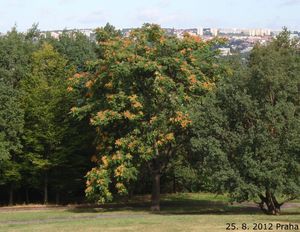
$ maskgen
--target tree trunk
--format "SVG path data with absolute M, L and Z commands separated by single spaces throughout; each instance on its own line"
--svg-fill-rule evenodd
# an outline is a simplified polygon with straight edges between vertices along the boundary
M 59 205 L 60 198 L 60 194 L 58 189 L 56 192 L 56 205 Z
M 273 193 L 272 193 L 268 190 L 266 190 L 266 196 L 260 195 L 261 202 L 259 205 L 262 211 L 266 213 L 266 214 L 275 215 L 279 215 L 280 213 L 280 209 L 282 205 L 283 204 L 279 204 L 276 198 Z
M 49 172 L 45 171 L 44 182 L 44 204 L 48 204 L 48 173 Z
M 173 180 L 173 193 L 176 193 L 176 178 L 174 173 Z
M 13 185 L 11 182 L 9 189 L 9 204 L 10 206 L 13 205 Z
M 25 192 L 25 198 L 26 204 L 29 204 L 29 189 L 30 188 L 26 187 Z
M 133 197 L 133 193 L 134 194 L 133 188 L 129 188 L 129 194 L 128 195 L 130 201 Z
M 152 178 L 152 188 L 151 205 L 151 211 L 160 211 L 160 163 L 158 159 L 154 159 L 153 161 Z

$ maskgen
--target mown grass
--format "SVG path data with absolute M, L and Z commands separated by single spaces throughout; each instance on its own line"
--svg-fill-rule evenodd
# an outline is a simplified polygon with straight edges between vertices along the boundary
M 52 231 L 74 231 L 78 232 L 83 231 L 138 231 L 142 232 L 163 231 L 204 231 L 217 232 L 226 231 L 226 223 L 235 223 L 240 227 L 242 223 L 247 223 L 251 232 L 253 223 L 273 223 L 274 227 L 272 231 L 281 231 L 275 228 L 277 222 L 286 223 L 290 222 L 300 224 L 300 208 L 296 206 L 293 208 L 283 209 L 282 215 L 278 216 L 271 216 L 262 214 L 254 205 L 230 205 L 226 196 L 216 196 L 212 194 L 204 193 L 201 194 L 175 194 L 163 196 L 161 211 L 159 214 L 152 214 L 149 210 L 148 197 L 137 198 L 125 204 L 110 204 L 100 207 L 78 208 L 52 209 L 46 210 L 28 210 L 0 212 L 0 231 Z

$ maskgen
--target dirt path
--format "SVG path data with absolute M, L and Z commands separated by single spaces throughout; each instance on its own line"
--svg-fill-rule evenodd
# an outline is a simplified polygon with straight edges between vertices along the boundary
M 298 208 L 299 207 L 300 209 L 300 203 L 286 203 L 281 207 L 284 208 Z

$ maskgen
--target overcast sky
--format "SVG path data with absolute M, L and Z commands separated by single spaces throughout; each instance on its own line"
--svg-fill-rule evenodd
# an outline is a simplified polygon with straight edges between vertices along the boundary
M 300 0 L 0 0 L 0 32 L 7 32 L 15 23 L 19 31 L 24 31 L 30 27 L 34 23 L 39 23 L 39 29 L 44 30 L 60 29 L 69 28 L 93 28 L 101 26 L 108 22 L 119 28 L 134 27 L 140 26 L 146 22 L 157 23 L 164 27 L 186 28 L 197 27 L 212 27 L 225 28 L 229 27 L 246 28 L 264 28 L 279 29 L 285 26 L 292 30 L 300 30 Z

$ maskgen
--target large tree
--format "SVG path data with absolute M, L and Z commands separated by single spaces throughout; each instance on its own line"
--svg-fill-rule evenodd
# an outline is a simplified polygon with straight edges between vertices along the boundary
M 283 203 L 299 196 L 300 192 L 300 96 L 300 56 L 298 42 L 290 39 L 288 31 L 284 31 L 268 45 L 257 45 L 251 54 L 249 61 L 245 64 L 233 66 L 238 69 L 232 77 L 222 81 L 206 100 L 194 107 L 194 131 L 193 146 L 199 156 L 199 166 L 202 170 L 202 176 L 203 180 L 211 190 L 218 192 L 229 192 L 232 199 L 240 202 L 250 200 L 259 201 L 259 205 L 263 211 L 272 214 L 278 214 Z
M 40 49 L 33 53 L 32 57 L 33 63 L 31 73 L 27 78 L 22 81 L 22 90 L 24 91 L 23 102 L 25 110 L 25 124 L 23 140 L 24 148 L 24 170 L 26 174 L 26 166 L 30 165 L 32 173 L 35 177 L 39 174 L 43 176 L 44 198 L 44 203 L 48 203 L 48 192 L 49 172 L 65 160 L 62 141 L 67 130 L 67 125 L 66 120 L 67 116 L 68 102 L 66 87 L 66 83 L 69 73 L 65 66 L 67 62 L 59 53 L 55 51 L 51 45 L 44 43 Z
M 84 194 L 85 183 L 84 176 L 91 166 L 89 155 L 93 152 L 93 148 L 92 144 L 94 135 L 94 130 L 89 124 L 88 116 L 79 122 L 69 114 L 65 116 L 65 126 L 66 130 L 62 142 L 63 146 L 61 151 L 64 155 L 64 162 L 61 162 L 59 166 L 56 166 L 52 175 L 52 186 L 55 186 L 56 192 L 56 202 L 58 202 L 61 195 L 69 198 L 81 196 Z M 64 30 L 58 39 L 53 38 L 50 36 L 40 40 L 41 43 L 46 42 L 52 45 L 59 54 L 66 59 L 65 69 L 69 70 L 70 76 L 76 72 L 84 71 L 87 63 L 92 62 L 96 60 L 96 44 L 93 38 L 89 38 L 84 34 L 78 31 L 70 31 Z M 69 89 L 62 107 L 66 110 L 67 106 L 70 110 L 71 105 L 74 105 L 78 98 L 75 92 L 71 92 Z M 58 177 L 64 175 L 64 180 Z
M 152 201 L 152 210 L 160 210 L 160 178 L 171 158 L 177 155 L 177 151 L 185 143 L 187 130 L 192 123 L 186 107 L 190 101 L 197 99 L 214 86 L 214 82 L 220 78 L 220 68 L 215 64 L 217 52 L 213 48 L 218 41 L 202 42 L 199 37 L 187 35 L 181 40 L 174 37 L 167 36 L 159 26 L 147 24 L 140 29 L 133 30 L 129 37 L 123 38 L 109 27 L 97 30 L 100 58 L 97 62 L 89 67 L 89 71 L 76 74 L 71 80 L 72 86 L 68 89 L 81 92 L 82 98 L 78 100 L 79 105 L 72 107 L 72 111 L 76 116 L 89 115 L 91 124 L 96 128 L 97 134 L 96 145 L 97 151 L 91 159 L 98 164 L 87 175 L 87 184 L 86 195 L 100 202 L 111 200 L 114 193 L 119 194 L 127 194 L 131 185 L 138 177 L 145 167 L 149 168 L 153 180 Z
M 35 46 L 32 44 L 31 37 L 27 37 L 23 34 L 17 32 L 16 28 L 12 28 L 8 33 L 0 37 L 0 161 L 0 185 L 4 184 L 8 186 L 9 192 L 9 203 L 13 204 L 13 194 L 14 190 L 19 184 L 21 179 L 20 168 L 20 160 L 22 155 L 21 150 L 21 138 L 24 121 L 24 111 L 20 103 L 20 99 L 22 95 L 19 84 L 21 80 L 27 76 L 31 66 L 30 56 Z

